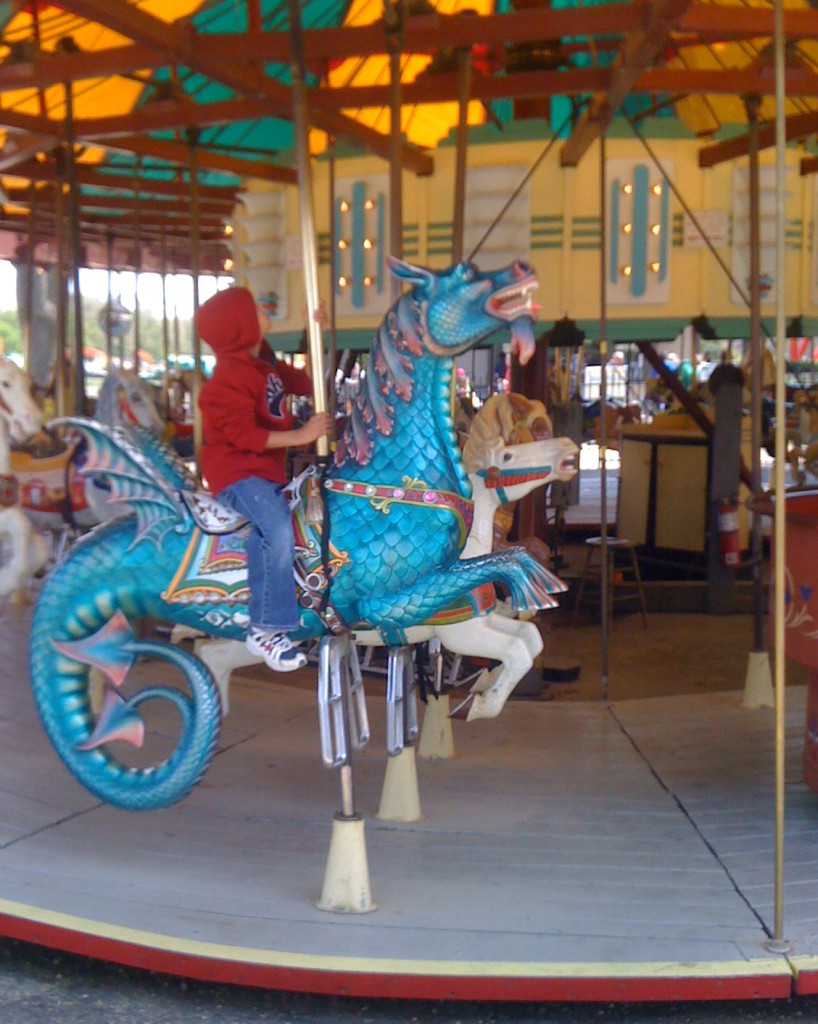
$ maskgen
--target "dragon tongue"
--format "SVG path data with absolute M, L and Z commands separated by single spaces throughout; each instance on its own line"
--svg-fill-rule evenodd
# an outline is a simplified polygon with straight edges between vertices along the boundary
M 517 356 L 521 365 L 525 365 L 535 352 L 535 341 L 533 333 L 533 325 L 530 317 L 524 316 L 516 319 L 510 326 L 511 340 L 511 352 Z

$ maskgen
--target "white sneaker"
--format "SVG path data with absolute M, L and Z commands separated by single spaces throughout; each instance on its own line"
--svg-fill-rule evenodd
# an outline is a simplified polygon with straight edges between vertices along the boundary
M 286 633 L 265 631 L 251 627 L 247 634 L 245 643 L 248 651 L 262 659 L 268 667 L 278 672 L 288 672 L 304 667 L 307 663 L 306 655 L 295 646 Z

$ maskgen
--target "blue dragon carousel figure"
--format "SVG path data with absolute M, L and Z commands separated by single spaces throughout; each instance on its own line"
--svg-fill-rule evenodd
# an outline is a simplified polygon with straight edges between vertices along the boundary
M 218 690 L 205 664 L 181 646 L 139 637 L 132 623 L 145 617 L 186 625 L 221 638 L 243 638 L 247 624 L 246 525 L 200 490 L 172 450 L 148 433 L 136 434 L 79 418 L 61 420 L 82 432 L 88 443 L 87 473 L 104 473 L 111 485 L 111 501 L 127 503 L 131 511 L 102 524 L 80 539 L 44 583 L 34 613 L 30 638 L 30 669 L 34 695 L 48 737 L 73 775 L 99 798 L 127 810 L 163 808 L 184 797 L 203 775 L 214 753 L 221 719 Z M 391 307 L 373 339 L 367 373 L 333 457 L 320 474 L 325 515 L 317 524 L 308 515 L 299 480 L 293 484 L 291 502 L 297 549 L 295 573 L 302 610 L 299 638 L 351 636 L 360 628 L 378 629 L 388 646 L 399 647 L 408 628 L 429 619 L 458 600 L 484 613 L 488 606 L 473 596 L 501 583 L 517 610 L 550 607 L 565 585 L 521 547 L 459 560 L 471 524 L 470 482 L 461 462 L 451 414 L 450 385 L 455 357 L 500 328 L 510 328 L 513 349 L 524 363 L 533 351 L 534 272 L 520 261 L 496 272 L 482 272 L 466 261 L 439 273 L 390 258 L 390 271 L 411 285 Z M 178 740 L 156 757 L 128 757 L 121 751 L 145 746 L 149 706 L 176 710 Z M 144 655 L 173 665 L 160 683 L 134 690 L 125 680 L 136 660 Z M 101 696 L 92 699 L 91 668 L 104 676 Z

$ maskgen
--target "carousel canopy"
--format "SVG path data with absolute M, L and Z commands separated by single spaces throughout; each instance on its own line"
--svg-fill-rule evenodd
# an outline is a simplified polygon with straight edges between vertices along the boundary
M 0 1 L 0 178 L 4 191 L 0 231 L 8 243 L 53 233 L 69 188 L 78 205 L 83 244 L 100 254 L 113 237 L 134 239 L 133 252 L 166 245 L 184 263 L 188 258 L 192 196 L 198 211 L 204 268 L 221 265 L 224 230 L 237 193 L 249 179 L 295 183 L 288 0 L 64 0 L 60 3 Z M 459 101 L 467 102 L 468 122 L 502 134 L 514 120 L 537 119 L 562 132 L 561 163 L 576 165 L 618 112 L 678 118 L 703 141 L 699 161 L 706 166 L 747 153 L 747 119 L 758 119 L 762 146 L 773 142 L 772 3 L 663 0 L 605 3 L 553 0 L 301 0 L 313 153 L 326 149 L 328 139 L 388 159 L 390 151 L 390 79 L 399 68 L 403 168 L 420 175 L 432 173 L 436 148 L 447 140 L 458 121 Z M 818 128 L 818 14 L 806 0 L 785 0 L 787 136 L 811 142 Z M 803 171 L 814 170 L 812 159 L 804 159 Z

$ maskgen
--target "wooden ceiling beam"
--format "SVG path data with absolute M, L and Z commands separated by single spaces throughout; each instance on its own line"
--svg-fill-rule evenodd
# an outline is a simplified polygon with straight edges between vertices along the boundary
M 701 168 L 708 168 L 749 154 L 749 135 L 743 134 L 702 148 L 698 155 L 698 163 Z M 803 114 L 793 115 L 786 119 L 785 129 L 786 141 L 793 141 L 818 132 L 818 111 Z M 776 139 L 776 122 L 769 122 L 760 126 L 758 130 L 758 150 L 774 146 Z
M 774 36 L 774 6 L 758 7 L 743 5 L 739 16 L 735 7 L 729 4 L 701 3 L 692 3 L 677 20 L 676 27 L 678 31 L 690 33 L 706 43 L 713 37 L 720 39 L 742 39 Z M 783 12 L 784 35 L 789 39 L 813 39 L 818 37 L 818 11 L 807 9 L 800 10 L 790 9 Z
M 239 177 L 256 178 L 282 184 L 293 185 L 296 181 L 296 171 L 292 168 L 276 165 L 270 162 L 249 160 L 215 153 L 204 147 L 197 149 L 197 162 L 201 168 L 233 174 Z M 169 140 L 148 138 L 147 135 L 123 135 L 106 142 L 106 148 L 169 161 L 187 167 L 192 157 L 188 144 Z M 28 136 L 51 136 L 48 145 L 41 146 L 40 150 L 48 150 L 63 138 L 64 122 L 38 116 L 11 111 L 0 110 L 0 126 L 25 131 Z M 17 152 L 15 140 L 12 136 L 0 152 L 0 169 L 13 170 Z M 75 125 L 74 136 L 77 142 L 86 141 Z M 29 149 L 22 155 L 26 157 L 32 155 Z M 3 166 L 4 155 L 7 159 Z
M 77 182 L 80 186 L 126 193 L 134 193 L 135 189 L 133 169 L 124 168 L 113 171 L 100 170 L 100 165 L 91 165 L 77 162 L 75 172 Z M 140 190 L 145 196 L 162 195 L 189 200 L 191 191 L 189 182 L 143 177 L 139 183 Z M 12 179 L 19 178 L 30 181 L 56 183 L 59 179 L 53 163 L 32 160 L 18 166 L 6 176 Z M 235 203 L 241 190 L 223 186 L 199 185 L 197 190 L 199 199 L 223 204 L 228 211 Z
M 611 80 L 607 91 L 596 94 L 576 125 L 560 153 L 560 166 L 575 166 L 593 142 L 606 130 L 620 106 L 641 74 L 651 66 L 668 40 L 680 17 L 690 4 L 691 0 L 655 0 L 651 5 L 649 18 L 644 28 L 637 29 L 626 38 L 619 57 L 611 69 Z
M 80 191 L 78 202 L 83 209 L 136 210 L 151 213 L 157 213 L 165 216 L 190 218 L 190 202 L 179 198 L 169 199 L 147 198 L 135 195 L 90 194 Z M 56 183 L 50 183 L 36 189 L 34 197 L 29 187 L 9 186 L 4 189 L 9 204 L 26 208 L 49 204 L 55 201 L 57 187 Z M 199 198 L 199 208 L 201 213 L 225 221 L 230 218 L 232 209 L 222 203 Z
M 165 22 L 122 0 L 61 0 L 61 6 L 72 13 L 101 24 L 124 35 L 137 43 L 153 47 L 165 55 L 167 64 L 181 64 L 244 95 L 267 98 L 278 115 L 288 119 L 292 118 L 293 105 L 291 89 L 277 80 L 267 77 L 261 68 L 246 61 L 230 63 L 210 60 L 202 56 L 200 44 L 203 37 L 195 33 L 189 25 Z M 385 159 L 389 159 L 390 140 L 384 135 L 340 114 L 320 113 L 310 115 L 312 125 L 339 138 L 350 140 Z M 412 145 L 403 142 L 401 153 L 403 167 L 419 174 L 431 174 L 434 166 L 430 156 Z
M 281 184 L 296 184 L 296 171 L 292 168 L 279 166 L 266 161 L 245 159 L 217 153 L 200 146 L 196 148 L 196 162 L 200 168 L 233 174 L 241 178 L 253 178 Z M 190 165 L 191 149 L 187 143 L 166 139 L 150 138 L 139 135 L 133 135 L 105 140 L 105 149 L 159 159 L 178 164 L 184 167 Z

